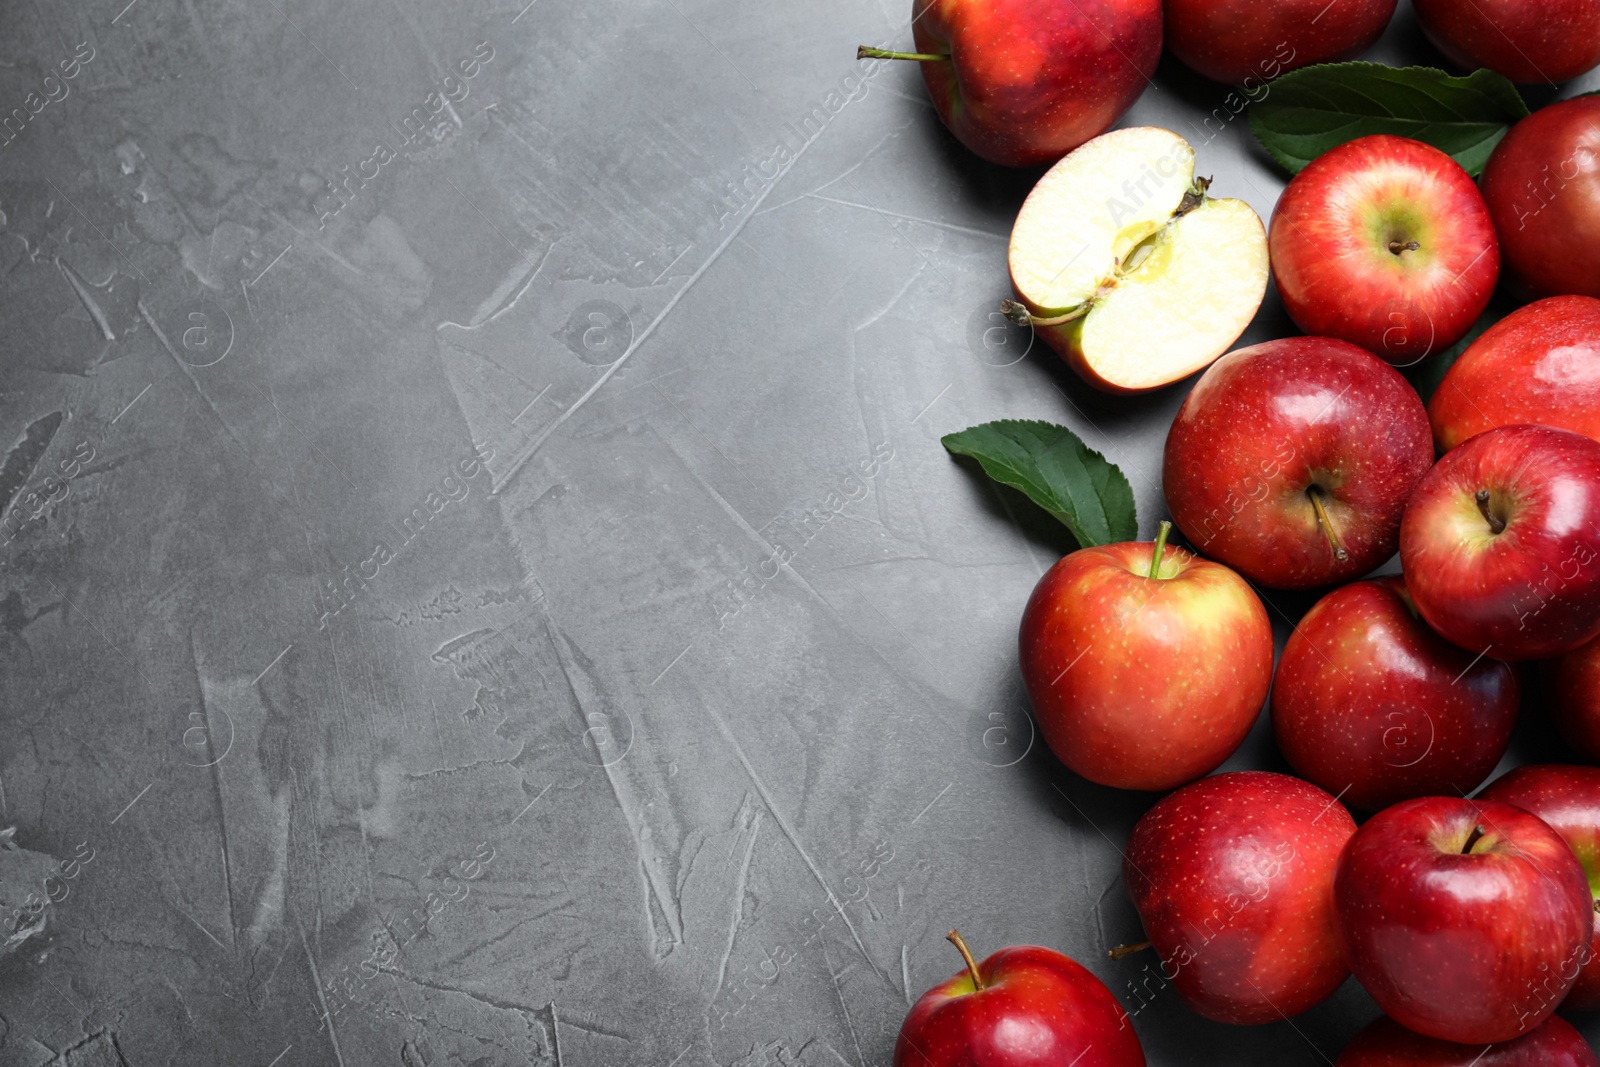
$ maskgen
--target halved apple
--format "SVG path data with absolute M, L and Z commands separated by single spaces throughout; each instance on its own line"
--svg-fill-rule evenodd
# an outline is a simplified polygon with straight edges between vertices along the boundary
M 1015 222 L 1009 246 L 1010 274 L 1020 303 L 1008 300 L 1002 308 L 1017 322 L 1031 325 L 1089 384 L 1112 393 L 1142 392 L 1177 381 L 1209 365 L 1240 336 L 1262 303 L 1269 272 L 1267 239 L 1260 217 L 1242 200 L 1209 198 L 1209 179 L 1195 179 L 1193 148 L 1178 134 L 1152 126 L 1111 131 L 1084 144 L 1054 164 L 1029 194 Z

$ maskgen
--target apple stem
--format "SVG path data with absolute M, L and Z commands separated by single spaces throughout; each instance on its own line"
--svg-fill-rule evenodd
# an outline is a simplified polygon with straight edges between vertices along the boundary
M 1464 855 L 1470 854 L 1473 848 L 1484 835 L 1484 829 L 1480 826 L 1474 826 L 1460 853 Z
M 978 965 L 961 935 L 953 928 L 947 935 L 947 939 L 960 951 L 966 963 L 969 973 L 974 984 L 975 990 L 980 991 L 987 987 L 981 976 Z
M 1042 317 L 1035 316 L 1020 302 L 1008 299 L 1001 302 L 1001 312 L 1011 321 L 1017 325 L 1038 327 L 1058 326 L 1080 318 L 1087 314 L 1091 307 L 1091 302 L 1087 302 L 1075 308 L 1067 309 L 1055 315 Z
M 1398 256 L 1405 251 L 1414 251 L 1420 249 L 1420 243 L 1414 240 L 1406 242 L 1402 242 L 1398 240 L 1391 240 L 1388 245 L 1388 250 L 1393 254 Z
M 1323 490 L 1314 484 L 1307 489 L 1318 523 L 1322 528 L 1337 560 L 1343 561 L 1348 559 L 1348 553 L 1341 542 L 1322 501 Z
M 917 61 L 921 62 L 948 61 L 952 57 L 947 54 L 915 53 L 900 52 L 865 46 L 858 46 L 857 59 L 873 58 Z
M 1164 519 L 1160 525 L 1154 547 L 1148 575 L 1150 579 L 1159 579 L 1160 566 L 1162 561 L 1166 544 L 1172 525 L 1170 521 Z
M 1120 945 L 1109 950 L 1107 955 L 1111 960 L 1119 961 L 1129 956 L 1152 947 L 1151 941 L 1145 940 L 1137 943 Z
M 1488 523 L 1492 534 L 1498 535 L 1503 532 L 1506 527 L 1506 521 L 1494 513 L 1490 508 L 1490 490 L 1482 489 L 1477 492 L 1475 497 L 1479 510 Z

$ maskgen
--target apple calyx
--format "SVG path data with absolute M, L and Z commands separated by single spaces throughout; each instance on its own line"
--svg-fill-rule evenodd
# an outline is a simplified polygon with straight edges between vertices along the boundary
M 1129 956 L 1152 947 L 1152 943 L 1149 939 L 1139 942 L 1117 946 L 1109 950 L 1107 954 L 1112 961 L 1119 961 Z
M 1339 537 L 1330 517 L 1327 512 L 1322 499 L 1325 491 L 1318 485 L 1312 485 L 1307 488 L 1306 492 L 1309 497 L 1319 525 L 1323 531 L 1335 558 L 1341 561 L 1348 559 L 1348 554 Z
M 1492 534 L 1498 535 L 1504 531 L 1507 525 L 1506 520 L 1494 512 L 1490 506 L 1491 495 L 1489 489 L 1480 489 L 1474 497 L 1479 510 L 1487 522 Z
M 1148 576 L 1152 580 L 1161 580 L 1160 568 L 1163 561 L 1164 552 L 1172 524 L 1169 520 L 1162 520 L 1154 546 Z
M 868 46 L 858 46 L 857 60 L 869 58 L 904 60 L 923 62 L 947 61 L 953 58 L 948 54 L 916 53 L 900 52 Z
M 981 992 L 986 988 L 986 984 L 981 976 L 978 965 L 961 935 L 953 928 L 947 935 L 947 939 L 959 950 L 965 962 L 976 992 Z
M 1461 850 L 1461 855 L 1470 855 L 1485 833 L 1481 825 L 1475 825 L 1466 840 Z

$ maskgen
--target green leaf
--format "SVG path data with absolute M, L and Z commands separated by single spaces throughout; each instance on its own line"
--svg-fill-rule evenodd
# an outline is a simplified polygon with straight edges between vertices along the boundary
M 1319 155 L 1347 141 L 1371 134 L 1393 134 L 1423 141 L 1449 154 L 1475 177 L 1510 126 L 1530 112 L 1514 85 L 1501 75 L 1482 68 L 1463 78 L 1429 67 L 1395 68 L 1373 63 L 1353 62 L 1317 65 L 1290 72 L 1270 84 L 1268 93 L 1250 107 L 1250 125 L 1256 137 L 1278 162 L 1295 174 Z
M 1091 449 L 1068 428 L 1041 421 L 1003 420 L 983 424 L 943 437 L 941 442 L 951 453 L 975 458 L 989 478 L 1018 490 L 1067 526 L 1082 547 L 1134 540 L 1137 535 L 1136 511 L 1131 486 L 1119 468 Z

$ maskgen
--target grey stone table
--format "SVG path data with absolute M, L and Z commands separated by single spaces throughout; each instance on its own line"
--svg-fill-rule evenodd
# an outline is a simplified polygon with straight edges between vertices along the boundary
M 1017 941 L 1051 944 L 1087 962 L 1125 1000 L 1154 1064 L 1325 1064 L 1375 1008 L 1355 986 L 1293 1023 L 1240 1031 L 1199 1020 L 1135 958 L 1112 964 L 1103 951 L 1139 930 L 1118 878 L 1119 844 L 1153 797 L 1104 791 L 1066 773 L 1033 738 L 1016 671 L 1014 628 L 1027 592 L 1067 542 L 942 452 L 939 435 L 998 416 L 1067 422 L 1130 474 L 1146 534 L 1162 516 L 1157 451 L 1185 386 L 1130 400 L 1098 396 L 996 319 L 1009 223 L 1036 174 L 1000 172 L 969 157 L 938 126 L 914 69 L 887 64 L 865 79 L 854 46 L 908 41 L 906 0 L 807 3 L 332 0 L 14 0 L 0 7 L 0 437 L 4 535 L 0 649 L 0 900 L 17 933 L 0 963 L 0 1065 L 654 1065 L 885 1065 L 907 1004 L 960 963 L 942 935 L 958 925 L 981 953 Z M 1282 180 L 1219 88 L 1167 65 L 1127 119 L 1188 134 L 1217 189 L 1268 213 Z M 1434 62 L 1405 6 L 1377 55 Z M 1282 767 L 1261 727 L 1229 766 Z M 1271 299 L 1245 340 L 1289 331 Z M 1280 639 L 1307 599 L 1274 599 Z M 1517 758 L 1549 747 L 1530 727 Z

